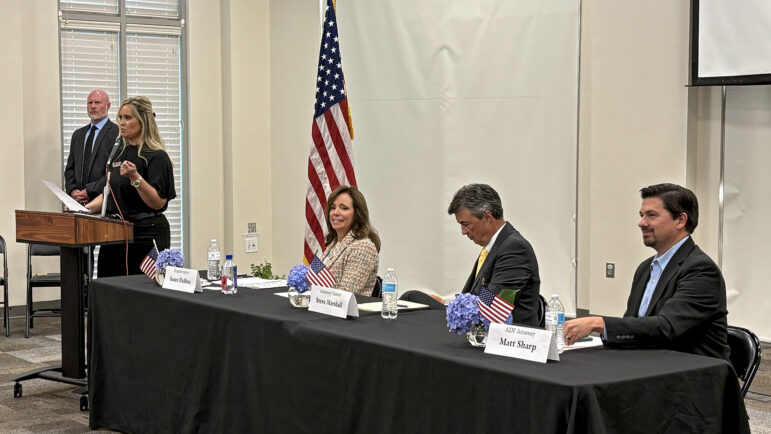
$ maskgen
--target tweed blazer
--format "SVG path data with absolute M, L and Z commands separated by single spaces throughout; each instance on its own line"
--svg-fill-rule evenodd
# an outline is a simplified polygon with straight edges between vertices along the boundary
M 334 241 L 325 250 L 323 256 L 324 263 L 336 280 L 336 288 L 362 295 L 370 296 L 375 285 L 379 264 L 379 255 L 374 243 L 369 239 L 355 239 L 350 230 L 341 242 Z

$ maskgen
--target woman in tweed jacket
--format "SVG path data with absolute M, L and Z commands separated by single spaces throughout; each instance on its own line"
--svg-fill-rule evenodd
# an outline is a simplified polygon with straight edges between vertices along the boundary
M 332 192 L 328 198 L 325 213 L 326 223 L 328 232 L 325 239 L 326 247 L 322 257 L 324 263 L 336 280 L 336 288 L 362 295 L 370 295 L 375 285 L 379 263 L 378 255 L 381 244 L 377 231 L 370 225 L 369 214 L 365 198 L 356 187 L 342 186 Z

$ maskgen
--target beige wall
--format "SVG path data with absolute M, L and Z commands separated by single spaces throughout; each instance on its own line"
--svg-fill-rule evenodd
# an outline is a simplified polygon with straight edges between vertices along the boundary
M 190 265 L 203 269 L 209 239 L 217 237 L 223 251 L 233 252 L 242 269 L 271 257 L 272 234 L 271 179 L 269 1 L 223 0 L 215 2 L 191 0 L 188 6 L 189 135 L 188 162 L 188 183 Z M 3 4 L 6 25 L 0 26 L 0 35 L 4 41 L 20 41 L 0 45 L 0 94 L 7 103 L 0 106 L 0 121 L 5 132 L 2 144 L 0 207 L 0 233 L 6 240 L 9 249 L 10 305 L 24 305 L 26 256 L 24 245 L 15 242 L 14 209 L 59 210 L 59 203 L 40 181 L 41 177 L 57 182 L 62 177 L 60 123 L 57 0 L 34 1 L 12 0 Z M 249 221 L 255 222 L 261 234 L 258 253 L 245 255 L 242 235 Z M 58 289 L 36 290 L 36 301 L 58 298 Z M 41 260 L 39 271 L 58 271 L 58 262 Z
M 633 274 L 639 263 L 654 252 L 642 245 L 640 233 L 636 226 L 640 202 L 638 191 L 642 186 L 662 182 L 685 184 L 694 189 L 708 208 L 711 203 L 706 196 L 713 188 L 709 183 L 712 179 L 711 150 L 698 147 L 695 132 L 704 132 L 693 126 L 697 120 L 698 94 L 690 95 L 686 85 L 688 77 L 689 3 L 663 0 L 644 2 L 596 1 L 583 1 L 582 23 L 581 91 L 579 173 L 579 275 L 578 306 L 597 314 L 621 315 L 624 311 Z M 695 240 L 700 244 L 704 238 L 711 247 L 716 221 L 701 221 Z M 612 279 L 604 277 L 605 262 L 616 263 L 616 277 Z
M 209 238 L 217 238 L 225 251 L 234 252 L 242 270 L 266 258 L 281 273 L 301 260 L 305 178 L 293 175 L 306 165 L 318 38 L 318 3 L 305 0 L 227 0 L 213 1 L 190 0 L 188 6 L 189 136 L 188 173 L 189 237 L 192 267 L 203 267 Z M 688 36 L 688 2 L 631 2 L 583 1 L 579 170 L 579 253 L 578 306 L 602 314 L 622 313 L 634 268 L 653 252 L 643 246 L 636 226 L 639 201 L 637 191 L 643 185 L 665 181 L 688 183 L 699 195 L 704 215 L 696 239 L 714 256 L 716 252 L 716 150 L 719 95 L 710 90 L 688 90 L 684 86 L 687 80 Z M 14 208 L 56 210 L 57 203 L 38 181 L 42 174 L 53 180 L 61 178 L 58 55 L 56 0 L 35 1 L 12 0 L 3 5 L 7 25 L 0 26 L 0 39 L 19 42 L 0 45 L 0 94 L 7 103 L 0 107 L 0 121 L 5 132 L 0 170 L 4 187 L 0 193 L 0 230 L 10 247 L 11 305 L 23 304 L 24 247 L 15 242 Z M 258 223 L 260 253 L 245 255 L 241 236 L 250 220 Z M 604 278 L 604 262 L 616 262 L 616 279 Z
M 31 209 L 51 211 L 61 209 L 57 201 L 41 182 L 41 177 L 57 183 L 62 177 L 60 128 L 57 5 L 56 0 L 35 1 L 12 0 L 3 3 L 4 23 L 0 28 L 0 37 L 4 42 L 0 48 L 0 94 L 4 103 L 0 108 L 0 126 L 5 133 L 1 146 L 3 158 L 0 162 L 0 234 L 6 239 L 8 250 L 10 305 L 24 304 L 26 254 L 25 246 L 15 242 L 15 224 L 14 209 Z M 42 299 L 58 297 L 58 290 L 42 288 L 35 292 Z M 57 270 L 57 261 L 47 258 L 37 262 L 43 270 Z
M 204 268 L 206 249 L 211 238 L 217 238 L 223 253 L 234 253 L 236 262 L 241 265 L 241 272 L 248 270 L 249 263 L 258 263 L 271 257 L 272 236 L 271 207 L 271 139 L 270 124 L 271 116 L 269 24 L 269 0 L 222 0 L 217 2 L 190 1 L 188 6 L 189 68 L 189 186 L 188 197 L 190 210 L 189 249 L 192 267 Z M 245 241 L 240 237 L 247 230 L 247 222 L 257 222 L 259 253 L 245 254 Z

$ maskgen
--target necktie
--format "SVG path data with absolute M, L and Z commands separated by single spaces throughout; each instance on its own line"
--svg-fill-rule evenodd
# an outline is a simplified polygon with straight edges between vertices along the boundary
M 82 165 L 81 182 L 84 188 L 87 182 L 91 167 L 91 158 L 95 132 L 97 128 L 95 125 L 93 125 L 86 140 L 84 147 L 83 160 Z
M 487 249 L 483 248 L 480 253 L 478 260 L 476 272 L 477 276 L 485 260 L 488 253 Z

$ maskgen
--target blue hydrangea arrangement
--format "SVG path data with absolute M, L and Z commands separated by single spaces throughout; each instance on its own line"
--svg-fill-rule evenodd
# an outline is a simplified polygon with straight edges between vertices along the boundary
M 287 285 L 296 289 L 298 293 L 303 293 L 310 289 L 310 285 L 307 280 L 306 276 L 308 272 L 309 267 L 305 265 L 296 265 L 291 268 L 287 280 Z
M 171 248 L 167 248 L 160 252 L 155 263 L 155 268 L 161 272 L 161 273 L 165 273 L 165 269 L 169 266 L 178 267 L 183 267 L 185 262 L 183 254 L 179 251 L 175 249 Z
M 478 323 L 481 319 L 478 306 L 478 297 L 469 293 L 461 293 L 453 301 L 449 303 L 446 309 L 446 314 L 447 326 L 451 332 L 458 334 L 464 334 L 471 330 L 472 326 Z

